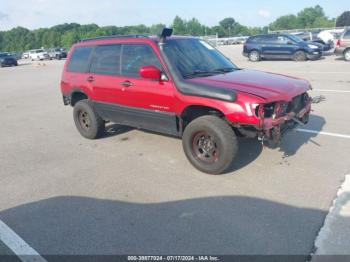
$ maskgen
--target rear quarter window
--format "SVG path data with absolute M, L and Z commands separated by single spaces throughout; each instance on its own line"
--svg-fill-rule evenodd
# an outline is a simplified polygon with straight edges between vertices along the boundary
M 89 71 L 89 60 L 94 47 L 92 46 L 81 46 L 83 47 L 79 47 L 75 48 L 70 59 L 67 70 L 70 72 L 75 72 L 84 73 Z

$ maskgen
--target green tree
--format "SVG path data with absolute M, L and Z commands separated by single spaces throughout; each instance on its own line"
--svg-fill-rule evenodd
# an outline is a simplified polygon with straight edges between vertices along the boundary
M 151 26 L 149 31 L 151 31 L 149 32 L 153 35 L 158 35 L 166 25 L 164 24 L 155 24 Z
M 270 24 L 269 28 L 272 30 L 291 29 L 295 29 L 299 27 L 300 26 L 297 17 L 294 15 L 286 15 L 278 18 L 272 23 Z
M 228 36 L 229 36 L 232 34 L 230 33 L 234 31 L 234 28 L 237 24 L 234 18 L 231 17 L 225 18 L 219 22 L 220 26 L 225 29 L 227 37 Z
M 337 18 L 336 22 L 336 26 L 339 27 L 350 26 L 350 11 L 346 11 L 344 12 Z
M 193 18 L 187 22 L 186 23 L 187 32 L 186 33 L 190 35 L 197 36 L 201 36 L 205 34 L 204 29 L 201 24 L 196 18 Z
M 65 33 L 64 33 L 61 39 L 61 45 L 64 47 L 69 48 L 73 45 L 72 44 L 79 40 L 79 36 L 78 36 L 77 32 L 73 31 L 69 31 Z
M 314 27 L 313 26 L 316 20 L 322 17 L 327 19 L 325 16 L 325 15 L 324 11 L 322 7 L 318 5 L 314 6 L 316 7 L 312 7 L 306 8 L 299 12 L 297 17 L 299 25 L 304 28 L 310 27 Z
M 181 35 L 183 35 L 187 34 L 186 24 L 184 23 L 186 23 L 183 19 L 178 16 L 176 16 L 173 22 L 172 27 L 174 31 L 174 34 Z

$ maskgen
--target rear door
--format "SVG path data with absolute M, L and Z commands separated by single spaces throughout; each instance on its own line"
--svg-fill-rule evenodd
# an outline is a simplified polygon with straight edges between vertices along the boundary
M 94 102 L 104 103 L 121 104 L 123 103 L 122 90 L 120 83 L 122 82 L 120 64 L 122 44 L 111 44 L 109 45 L 100 45 L 96 46 L 91 60 L 90 73 L 86 80 L 89 84 L 93 94 L 93 98 Z
M 72 55 L 70 57 L 69 62 L 66 69 L 66 73 L 63 74 L 61 84 L 62 90 L 65 94 L 65 95 L 69 96 L 70 94 L 64 92 L 70 92 L 76 90 L 80 90 L 84 92 L 91 97 L 91 90 L 90 84 L 87 80 L 90 75 L 89 70 L 89 63 L 92 53 L 94 46 L 81 46 L 74 48 Z

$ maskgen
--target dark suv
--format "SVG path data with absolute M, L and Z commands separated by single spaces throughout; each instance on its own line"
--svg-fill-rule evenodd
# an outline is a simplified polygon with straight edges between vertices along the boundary
M 337 42 L 335 50 L 335 54 L 338 55 L 342 55 L 346 61 L 350 61 L 350 29 L 346 30 L 345 31 L 341 36 Z
M 259 35 L 253 36 L 248 39 L 244 45 L 243 55 L 249 58 L 249 60 L 255 62 L 259 61 L 263 58 L 268 59 L 292 59 L 296 61 L 304 61 L 308 59 L 317 59 L 321 57 L 323 52 L 323 47 L 321 44 L 313 42 L 307 42 L 296 36 L 288 34 L 267 34 L 265 35 Z
M 0 67 L 11 66 L 18 66 L 18 62 L 17 61 L 14 57 L 7 53 L 0 53 Z
M 73 115 L 76 126 L 81 135 L 92 140 L 103 135 L 105 131 L 105 123 L 109 121 L 120 124 L 165 134 L 182 138 L 184 151 L 190 162 L 201 171 L 212 174 L 218 174 L 227 170 L 238 152 L 237 136 L 256 138 L 265 141 L 279 141 L 281 134 L 285 129 L 293 127 L 296 122 L 306 123 L 311 109 L 311 100 L 307 93 L 311 86 L 306 80 L 239 68 L 209 44 L 199 39 L 191 37 L 171 37 L 171 30 L 167 29 L 159 37 L 127 36 L 118 37 L 114 36 L 81 41 L 73 46 L 63 69 L 61 84 L 64 104 L 74 106 Z

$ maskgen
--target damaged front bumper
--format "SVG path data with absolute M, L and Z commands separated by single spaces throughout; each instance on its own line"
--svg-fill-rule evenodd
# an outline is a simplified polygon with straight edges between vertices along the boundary
M 309 120 L 309 116 L 311 109 L 312 99 L 308 97 L 308 98 L 304 103 L 303 108 L 302 108 L 296 112 L 294 111 L 286 113 L 281 116 L 276 117 L 278 114 L 278 112 L 274 113 L 271 117 L 267 118 L 265 117 L 261 117 L 260 128 L 261 126 L 261 131 L 259 135 L 259 140 L 272 142 L 276 144 L 280 141 L 283 134 L 288 130 L 295 128 L 299 124 L 307 124 Z

